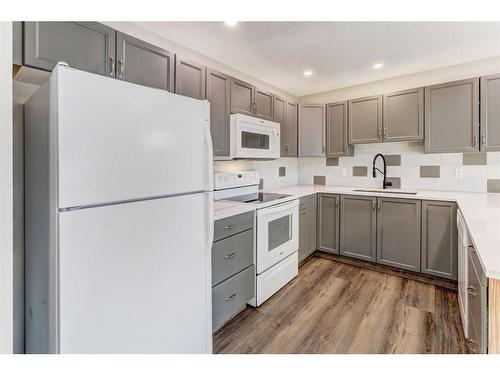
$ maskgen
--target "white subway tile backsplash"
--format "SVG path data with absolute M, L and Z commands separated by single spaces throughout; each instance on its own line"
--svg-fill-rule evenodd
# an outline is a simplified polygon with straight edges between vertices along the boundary
M 487 166 L 481 165 L 463 165 L 463 191 L 472 192 L 487 192 Z

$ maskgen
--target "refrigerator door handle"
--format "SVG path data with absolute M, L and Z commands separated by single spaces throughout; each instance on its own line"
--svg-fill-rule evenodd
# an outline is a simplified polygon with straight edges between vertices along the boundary
M 205 119 L 203 124 L 204 128 L 204 135 L 207 152 L 206 153 L 207 168 L 206 170 L 207 172 L 205 191 L 213 191 L 213 148 L 211 135 L 210 130 L 210 105 L 208 101 L 205 101 Z

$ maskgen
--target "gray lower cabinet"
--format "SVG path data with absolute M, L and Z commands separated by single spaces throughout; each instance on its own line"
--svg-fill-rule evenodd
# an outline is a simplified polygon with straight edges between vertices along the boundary
M 339 246 L 340 238 L 339 234 L 340 228 L 339 221 L 340 223 L 340 196 L 336 194 L 319 193 L 317 199 L 317 249 L 322 251 L 331 252 L 329 253 L 339 254 Z
M 424 92 L 423 88 L 417 88 L 406 90 L 383 95 L 383 138 L 384 142 L 397 141 L 412 141 L 423 140 L 424 136 L 424 102 Z
M 457 242 L 457 231 L 456 222 L 457 208 L 456 203 L 452 202 L 432 201 L 422 201 L 422 234 L 421 257 L 421 272 L 427 274 L 455 280 L 457 279 L 457 259 L 458 255 Z
M 325 157 L 326 148 L 325 141 L 325 122 L 326 118 L 325 113 L 326 108 L 324 104 L 301 104 L 299 107 L 299 151 L 299 157 Z
M 348 115 L 349 131 L 349 144 L 356 144 L 380 142 L 382 141 L 382 122 L 383 116 L 382 111 L 383 109 L 382 104 L 383 100 L 382 95 L 376 95 L 367 97 L 349 100 L 348 105 L 349 111 Z
M 299 262 L 303 260 L 313 253 L 316 249 L 316 196 L 313 194 L 300 199 L 299 210 L 299 248 L 298 252 L 299 258 Z
M 253 85 L 237 79 L 235 78 L 231 78 L 231 87 L 230 91 L 231 95 L 231 113 L 239 113 L 251 116 L 255 115 L 254 114 L 254 93 L 255 89 Z
M 210 103 L 210 125 L 214 156 L 229 156 L 230 154 L 230 106 L 230 77 L 226 75 L 211 69 L 207 69 L 206 76 L 206 98 Z
M 480 128 L 481 138 L 481 151 L 500 151 L 500 74 L 492 75 L 491 76 L 481 77 L 481 105 L 480 110 L 481 124 Z
M 226 321 L 245 308 L 247 302 L 254 298 L 255 292 L 254 240 L 255 236 L 254 227 L 254 211 L 214 221 L 214 241 L 212 249 L 212 308 L 213 330 L 218 329 Z
M 487 291 L 487 279 L 479 259 L 474 249 L 469 247 L 467 259 L 467 269 L 468 273 L 467 277 L 468 283 L 467 289 L 468 297 L 468 332 L 469 336 L 467 344 L 471 352 L 477 354 L 483 354 L 487 353 Z
M 145 86 L 162 89 L 172 92 L 174 91 L 174 55 L 173 53 L 123 33 L 117 31 L 116 38 L 116 78 L 129 82 Z
M 267 120 L 272 121 L 274 113 L 273 111 L 274 101 L 274 94 L 258 88 L 254 88 L 254 116 Z
M 473 78 L 464 80 L 452 82 L 425 87 L 425 153 L 462 152 L 468 152 L 479 151 L 479 78 Z
M 294 102 L 288 101 L 286 102 L 285 121 L 285 151 L 281 156 L 288 157 L 298 157 L 298 104 Z
M 375 262 L 377 258 L 376 233 L 377 229 L 376 222 L 376 198 L 367 196 L 343 195 L 341 197 L 340 224 L 340 254 L 356 258 Z
M 377 263 L 383 264 L 408 270 L 420 272 L 420 251 L 421 229 L 421 200 L 377 197 Z
M 175 93 L 178 94 L 201 100 L 205 99 L 206 95 L 206 88 L 205 90 L 206 80 L 205 76 L 206 72 L 206 67 L 193 61 L 183 58 L 176 54 L 175 59 Z
M 341 102 L 326 104 L 326 157 L 350 156 L 354 155 L 354 147 L 349 144 L 348 125 L 348 101 L 343 101 Z
M 115 30 L 96 22 L 24 22 L 23 46 L 24 58 L 23 64 L 35 68 L 51 71 L 58 62 L 66 62 L 71 67 L 88 72 L 115 77 Z

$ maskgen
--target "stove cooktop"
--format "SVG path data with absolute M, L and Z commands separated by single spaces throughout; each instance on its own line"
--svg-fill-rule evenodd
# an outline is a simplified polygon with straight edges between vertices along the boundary
M 254 193 L 238 196 L 225 198 L 224 200 L 232 201 L 236 202 L 245 203 L 250 203 L 254 204 L 265 203 L 288 197 L 291 196 L 287 194 L 265 193 L 260 192 L 258 193 Z

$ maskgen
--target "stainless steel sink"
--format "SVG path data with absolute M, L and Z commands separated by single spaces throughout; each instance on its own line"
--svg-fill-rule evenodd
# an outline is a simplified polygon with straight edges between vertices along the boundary
M 354 189 L 355 192 L 359 192 L 378 193 L 393 194 L 412 195 L 416 195 L 417 193 L 416 191 L 412 191 L 395 189 L 384 189 L 386 190 L 380 189 Z

